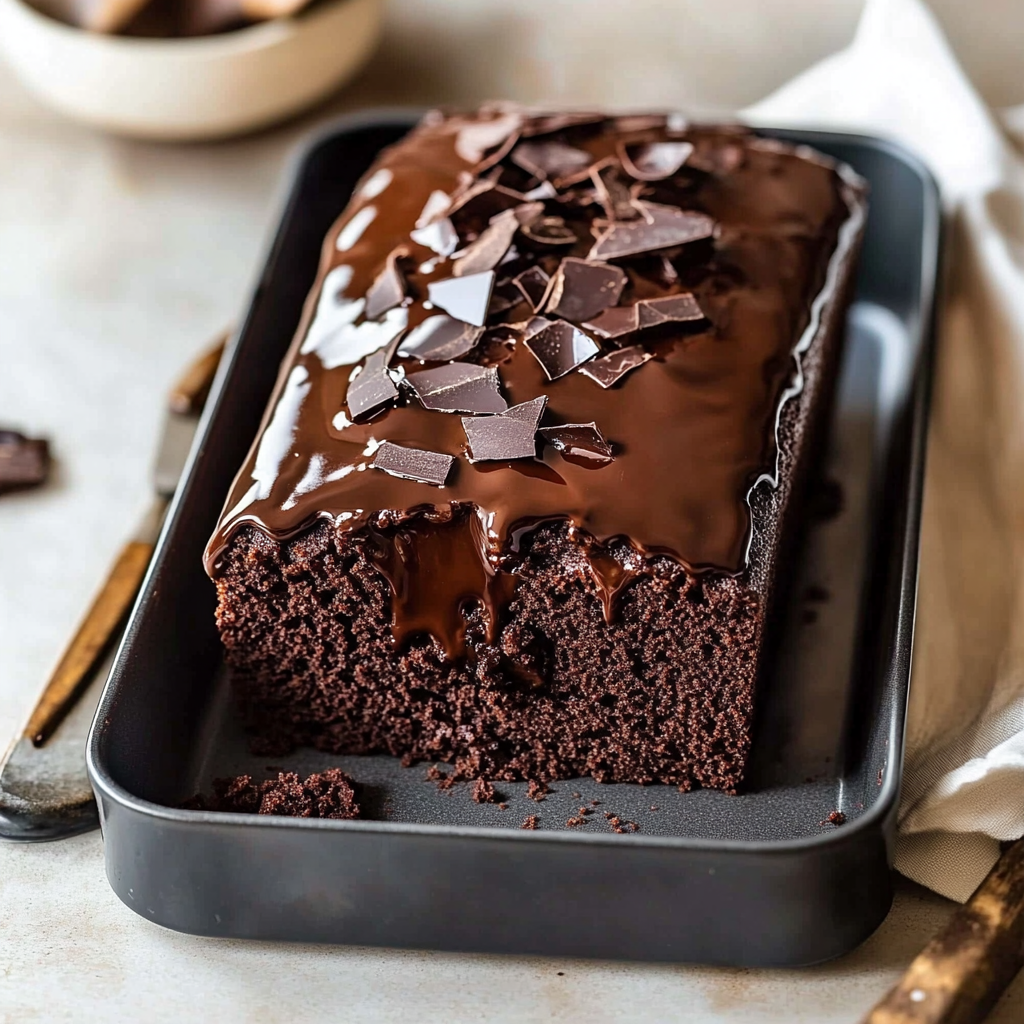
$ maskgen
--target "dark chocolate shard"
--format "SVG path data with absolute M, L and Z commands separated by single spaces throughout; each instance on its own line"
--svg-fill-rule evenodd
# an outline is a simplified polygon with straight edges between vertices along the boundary
M 462 421 L 468 443 L 468 457 L 470 462 L 489 461 L 503 461 L 536 457 L 536 432 L 547 401 L 547 395 L 511 408 L 499 415 L 476 417 L 463 417 Z
M 570 257 L 562 260 L 552 280 L 546 299 L 545 312 L 551 316 L 579 323 L 595 317 L 608 307 L 616 305 L 627 282 L 627 276 L 621 268 L 606 264 Z
M 439 190 L 434 190 L 429 196 L 410 236 L 413 241 L 432 250 L 438 255 L 447 257 L 456 250 L 459 240 L 453 225 L 446 215 L 450 207 L 450 200 L 447 194 Z
M 641 217 L 636 220 L 614 223 L 597 238 L 588 255 L 589 259 L 615 259 L 684 244 L 713 236 L 716 223 L 707 215 L 693 211 L 685 211 L 661 204 L 637 202 Z
M 578 241 L 577 236 L 561 217 L 550 216 L 540 218 L 522 227 L 522 234 L 533 242 L 548 246 L 556 246 L 573 245 Z
M 383 440 L 376 452 L 370 466 L 383 471 L 393 476 L 438 487 L 444 486 L 455 460 L 454 456 L 427 450 L 402 446 Z
M 704 319 L 704 315 L 693 293 L 685 292 L 665 297 L 641 300 L 637 305 L 639 316 L 639 328 L 643 329 L 671 322 L 684 322 Z
M 507 404 L 500 393 L 498 372 L 495 367 L 485 367 L 459 362 L 450 362 L 432 369 L 408 374 L 405 379 L 426 409 L 450 413 L 462 413 L 478 415 L 501 413 L 507 409 Z
M 658 181 L 670 177 L 679 171 L 694 151 L 694 145 L 685 141 L 656 141 L 627 145 L 619 144 L 618 151 L 623 168 L 633 178 L 644 181 Z
M 608 118 L 605 113 L 580 111 L 578 112 L 567 112 L 559 114 L 539 115 L 527 119 L 522 126 L 521 133 L 522 138 L 530 138 L 540 135 L 549 134 L 570 128 L 601 124 Z
M 599 352 L 599 347 L 591 338 L 576 327 L 565 321 L 554 321 L 526 339 L 525 344 L 538 361 L 549 379 L 553 380 L 562 376 L 591 359 Z
M 734 143 L 727 143 L 709 150 L 695 152 L 688 160 L 688 165 L 710 174 L 721 176 L 732 173 L 743 165 L 745 158 L 743 147 Z
M 453 265 L 453 274 L 458 277 L 484 272 L 499 265 L 508 251 L 516 233 L 522 225 L 530 223 L 543 213 L 543 203 L 533 201 L 505 210 L 492 217 L 488 226 L 474 241 L 463 250 Z
M 484 326 L 496 275 L 492 270 L 458 277 L 453 277 L 427 284 L 428 296 L 431 303 L 458 319 L 477 326 Z
M 469 163 L 479 165 L 487 159 L 488 155 L 509 145 L 511 139 L 513 144 L 523 119 L 520 113 L 512 111 L 503 113 L 488 121 L 475 121 L 466 125 L 459 130 L 455 142 L 455 149 L 458 156 Z
M 540 429 L 541 436 L 564 457 L 571 461 L 588 466 L 601 466 L 613 461 L 613 450 L 594 422 L 545 427 Z
M 555 140 L 521 142 L 512 150 L 510 159 L 518 166 L 539 179 L 558 178 L 583 170 L 593 162 L 592 157 L 585 151 Z
M 488 309 L 488 318 L 504 313 L 523 302 L 522 294 L 510 279 L 495 286 Z
M 638 305 L 612 307 L 606 310 L 599 316 L 583 323 L 583 327 L 596 336 L 603 339 L 614 339 L 639 330 L 641 326 Z
M 524 194 L 524 198 L 528 200 L 540 201 L 557 198 L 558 193 L 550 181 L 545 179 L 537 186 Z
M 532 307 L 534 311 L 538 310 L 544 299 L 550 279 L 548 274 L 539 266 L 534 265 L 525 270 L 512 280 L 512 281 Z
M 398 247 L 388 255 L 385 266 L 367 292 L 364 314 L 367 320 L 376 320 L 386 312 L 402 303 L 406 290 L 406 282 L 397 262 L 400 258 L 408 255 L 408 248 Z
M 400 355 L 414 358 L 424 361 L 451 361 L 459 358 L 473 349 L 483 333 L 484 328 L 471 325 L 444 314 L 436 314 L 429 317 L 406 334 L 398 349 Z
M 665 127 L 667 122 L 666 116 L 662 114 L 637 114 L 635 115 L 621 115 L 615 118 L 614 125 L 616 130 L 620 133 L 626 134 L 636 132 L 648 131 Z
M 605 388 L 610 388 L 631 371 L 644 364 L 654 356 L 639 346 L 630 346 L 609 353 L 591 361 L 581 368 L 582 372 Z
M 451 197 L 448 213 L 448 217 L 466 216 L 488 220 L 505 210 L 521 205 L 530 200 L 528 196 L 497 184 L 489 179 L 474 179 L 466 187 L 456 191 Z
M 14 430 L 0 429 L 0 493 L 41 485 L 47 479 L 50 463 L 49 446 L 47 440 L 30 438 Z
M 396 400 L 399 394 L 398 389 L 387 370 L 392 353 L 392 345 L 368 355 L 362 365 L 354 369 L 349 381 L 346 400 L 350 418 L 354 421 L 367 419 L 377 414 Z
M 590 177 L 593 182 L 598 201 L 603 208 L 607 218 L 611 221 L 636 220 L 640 213 L 629 187 L 621 178 L 618 166 L 612 162 L 606 162 L 601 165 L 595 165 L 590 172 Z

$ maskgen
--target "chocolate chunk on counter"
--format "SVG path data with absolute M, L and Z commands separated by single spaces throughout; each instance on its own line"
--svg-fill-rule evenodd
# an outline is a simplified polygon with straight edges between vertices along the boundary
M 563 259 L 554 276 L 547 297 L 545 311 L 548 315 L 576 322 L 582 322 L 596 316 L 608 307 L 616 304 L 628 279 L 622 269 L 608 264 L 568 257 Z
M 553 380 L 562 376 L 591 359 L 600 351 L 598 345 L 586 334 L 566 321 L 555 321 L 525 339 L 524 343 L 538 361 L 549 379 Z
M 48 476 L 50 464 L 49 444 L 46 440 L 29 438 L 17 431 L 0 429 L 0 493 L 37 486 L 45 482 Z
M 705 214 L 654 203 L 637 202 L 641 216 L 635 220 L 614 223 L 598 237 L 588 254 L 589 259 L 605 260 L 621 258 L 685 244 L 713 236 L 715 222 Z
M 415 392 L 423 406 L 430 410 L 452 413 L 483 414 L 501 413 L 507 409 L 507 404 L 500 393 L 498 371 L 494 368 L 459 362 L 450 362 L 432 369 L 408 374 L 405 381 Z
M 399 345 L 398 355 L 417 358 L 422 361 L 444 361 L 457 360 L 475 347 L 484 331 L 484 327 L 476 327 L 444 314 L 437 314 L 429 317 L 407 333 Z
M 591 361 L 582 367 L 580 371 L 605 388 L 610 388 L 631 371 L 639 367 L 652 358 L 653 354 L 638 346 L 629 346 L 612 352 Z
M 582 465 L 593 466 L 605 465 L 613 460 L 613 451 L 611 446 L 603 436 L 595 423 L 573 423 L 556 426 L 541 428 L 540 432 L 544 439 L 556 449 L 565 458 Z
M 377 450 L 373 460 L 370 464 L 372 468 L 379 469 L 393 476 L 439 487 L 445 484 L 455 461 L 453 456 L 440 453 L 397 445 L 389 441 L 384 441 Z
M 547 395 L 530 401 L 510 408 L 502 414 L 478 417 L 462 417 L 462 423 L 468 440 L 468 456 L 470 462 L 490 461 L 504 461 L 536 457 L 536 435 L 540 419 L 547 402 Z

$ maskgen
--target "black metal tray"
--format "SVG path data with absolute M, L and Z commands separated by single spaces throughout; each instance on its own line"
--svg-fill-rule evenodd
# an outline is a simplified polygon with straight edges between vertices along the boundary
M 240 334 L 227 355 L 149 574 L 97 712 L 88 750 L 89 769 L 101 811 L 108 879 L 118 896 L 137 913 L 164 926 L 196 934 L 429 948 L 758 965 L 815 963 L 852 949 L 881 922 L 890 905 L 890 870 L 911 654 L 924 448 L 941 214 L 935 183 L 919 161 L 894 145 L 869 138 L 818 132 L 766 132 L 845 159 L 871 182 L 871 208 L 826 471 L 842 484 L 842 511 L 809 527 L 779 664 L 761 702 L 751 779 L 740 797 L 663 786 L 599 785 L 588 779 L 559 783 L 541 804 L 527 799 L 524 785 L 498 786 L 507 807 L 474 803 L 464 785 L 445 792 L 389 757 L 334 758 L 309 750 L 284 758 L 253 757 L 231 704 L 214 623 L 214 593 L 200 558 L 233 475 L 249 447 L 316 270 L 321 239 L 378 149 L 402 135 L 411 121 L 407 113 L 348 118 L 311 143 L 297 165 L 288 204 Z M 338 763 L 362 782 L 367 820 L 348 822 L 233 815 L 175 809 L 216 777 L 245 771 L 264 778 L 270 765 L 306 773 Z M 636 834 L 614 834 L 604 811 L 639 824 Z M 594 809 L 580 828 L 565 823 L 584 804 Z M 537 832 L 519 828 L 529 813 L 540 818 Z

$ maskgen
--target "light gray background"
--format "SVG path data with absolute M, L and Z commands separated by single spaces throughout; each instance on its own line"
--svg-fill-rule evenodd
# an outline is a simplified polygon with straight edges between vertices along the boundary
M 488 97 L 714 110 L 747 104 L 850 37 L 861 4 L 856 0 L 510 0 L 392 0 L 384 46 L 367 71 L 343 95 L 295 125 L 228 144 L 171 147 L 104 138 L 42 110 L 0 66 L 0 423 L 51 436 L 57 461 L 52 483 L 40 491 L 0 497 L 0 746 L 15 732 L 110 560 L 148 503 L 146 477 L 166 388 L 183 364 L 239 313 L 273 221 L 284 162 L 299 136 L 329 114 L 371 104 L 473 101 Z M 860 949 L 837 963 L 802 971 L 759 971 L 588 963 L 227 942 L 176 935 L 149 924 L 120 905 L 104 881 L 100 838 L 95 834 L 58 844 L 24 847 L 0 844 L 0 1020 L 297 1021 L 766 1021 L 853 1022 L 884 992 L 953 907 L 910 884 L 901 884 L 895 908 L 879 932 Z M 989 100 L 999 106 L 1024 102 L 1019 62 L 1024 36 L 1024 6 L 1017 0 L 932 0 L 963 61 Z M 1006 1024 L 1024 1019 L 1024 979 L 1019 979 L 991 1019 Z

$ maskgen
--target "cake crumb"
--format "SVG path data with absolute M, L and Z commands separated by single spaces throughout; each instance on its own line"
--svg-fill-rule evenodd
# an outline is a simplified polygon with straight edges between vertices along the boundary
M 583 816 L 575 816 L 568 819 L 566 823 L 566 827 L 575 828 L 585 824 L 586 820 Z
M 593 813 L 592 809 L 585 806 L 579 806 L 577 813 L 578 816 L 585 817 Z
M 876 783 L 879 788 L 883 785 L 884 774 L 884 770 L 885 769 L 881 768 L 878 770 Z
M 594 799 L 590 801 L 590 804 L 595 807 L 600 805 L 602 801 Z
M 503 811 L 508 809 L 508 804 L 504 802 L 500 802 L 498 805 L 499 809 Z
M 575 799 L 581 799 L 581 794 L 578 792 L 573 792 L 572 795 Z
M 478 804 L 495 802 L 496 794 L 492 783 L 484 779 L 477 779 L 474 783 L 472 793 L 472 799 Z
M 527 795 L 530 799 L 539 802 L 544 800 L 544 797 L 552 791 L 546 783 L 538 781 L 530 780 L 528 784 Z
M 830 824 L 837 827 L 843 825 L 846 821 L 846 816 L 841 810 L 832 810 L 827 817 L 821 824 Z
M 196 795 L 183 805 L 191 809 L 309 818 L 352 819 L 360 816 L 360 807 L 356 800 L 353 780 L 339 769 L 331 768 L 302 779 L 296 773 L 280 772 L 275 778 L 256 783 L 250 775 L 213 779 L 213 795 L 208 796 Z
M 650 807 L 650 811 L 653 812 L 657 812 L 660 808 L 656 805 L 651 805 Z
M 529 815 L 524 820 L 520 827 L 521 829 L 528 830 L 537 830 L 538 820 L 537 815 Z

